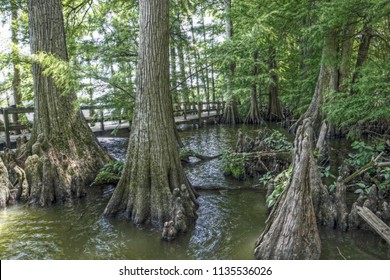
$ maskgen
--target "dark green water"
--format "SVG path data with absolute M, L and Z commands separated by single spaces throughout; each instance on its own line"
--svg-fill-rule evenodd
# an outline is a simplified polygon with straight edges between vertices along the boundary
M 250 181 L 240 182 L 223 177 L 218 159 L 207 162 L 187 165 L 186 170 L 193 185 L 206 187 L 217 186 L 226 188 L 226 190 L 206 190 L 200 192 L 198 213 L 199 217 L 193 229 L 185 235 L 170 243 L 160 241 L 160 232 L 147 227 L 137 228 L 131 223 L 123 220 L 102 218 L 101 215 L 113 191 L 112 187 L 87 189 L 87 196 L 72 204 L 55 206 L 48 209 L 31 209 L 20 206 L 14 206 L 0 212 L 0 259 L 7 259 L 253 259 L 253 249 L 255 241 L 262 231 L 265 222 L 264 191 L 246 188 L 255 183 Z M 374 234 L 360 231 L 343 233 L 337 231 L 321 229 L 322 247 L 322 259 L 342 259 L 342 255 L 348 259 L 386 259 L 390 257 L 389 248 L 381 239 Z M 211 126 L 204 129 L 181 132 L 184 143 L 192 149 L 210 155 L 218 154 L 228 147 L 234 145 L 237 127 Z M 114 152 L 117 156 L 124 152 L 123 147 L 115 147 Z M 253 131 L 252 127 L 243 129 Z M 243 189 L 234 189 L 238 187 L 246 187 Z

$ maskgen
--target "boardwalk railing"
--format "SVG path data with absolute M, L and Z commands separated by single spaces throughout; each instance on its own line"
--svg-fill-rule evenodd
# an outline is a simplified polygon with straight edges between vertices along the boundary
M 221 115 L 224 109 L 225 102 L 180 102 L 173 104 L 174 114 L 176 116 L 183 116 L 184 120 L 187 120 L 187 117 L 196 115 L 199 120 L 201 119 L 203 113 L 207 112 L 207 116 L 213 112 L 217 115 Z M 119 124 L 126 119 L 121 109 L 114 108 L 109 106 L 95 105 L 89 105 L 85 106 L 80 106 L 81 111 L 90 111 L 89 117 L 85 117 L 91 126 L 98 122 L 100 125 L 100 130 L 104 132 L 105 128 L 104 122 L 109 120 L 112 121 L 119 121 Z M 3 117 L 3 123 L 0 124 L 0 132 L 5 132 L 5 143 L 7 148 L 11 148 L 10 131 L 19 131 L 31 128 L 33 124 L 28 124 L 12 123 L 11 120 L 10 115 L 16 115 L 21 114 L 34 113 L 34 107 L 6 107 L 4 108 L 0 108 L 0 113 Z
M 197 115 L 199 119 L 200 119 L 203 112 L 207 112 L 209 116 L 211 114 L 210 113 L 214 111 L 218 115 L 220 115 L 223 111 L 225 106 L 225 102 L 179 102 L 174 104 L 173 103 L 175 116 L 176 116 L 182 115 L 185 121 L 186 120 L 188 115 Z

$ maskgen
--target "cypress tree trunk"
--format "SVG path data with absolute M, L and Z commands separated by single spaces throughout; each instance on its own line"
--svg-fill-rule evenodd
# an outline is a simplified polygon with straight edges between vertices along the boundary
M 189 92 L 187 83 L 185 59 L 184 58 L 184 44 L 187 44 L 185 36 L 183 36 L 181 28 L 181 17 L 179 13 L 176 20 L 177 22 L 175 26 L 176 30 L 178 43 L 177 44 L 177 54 L 179 62 L 179 74 L 181 97 L 181 101 L 184 102 L 189 102 Z
M 312 188 L 315 187 L 312 183 L 311 177 L 312 173 L 312 166 L 316 166 L 316 162 L 313 156 L 313 129 L 310 119 L 305 119 L 302 126 L 299 127 L 297 133 L 294 143 L 294 151 L 292 171 L 292 176 L 288 185 L 280 196 L 269 217 L 266 222 L 265 230 L 257 241 L 255 247 L 255 257 L 258 259 L 319 259 L 321 250 L 320 240 L 317 226 L 315 210 L 313 205 L 312 196 Z
M 270 45 L 268 50 L 269 52 L 269 56 L 268 65 L 270 73 L 270 80 L 268 92 L 269 92 L 269 101 L 267 119 L 271 121 L 279 121 L 283 119 L 283 115 L 281 106 L 278 94 L 279 90 L 279 77 L 277 73 L 276 48 L 272 45 Z
M 235 62 L 231 62 L 229 66 L 230 72 L 226 75 L 227 90 L 227 94 L 229 99 L 226 103 L 225 109 L 224 110 L 223 115 L 220 121 L 221 123 L 230 124 L 237 124 L 243 122 L 238 112 L 238 107 L 237 109 L 238 102 L 236 98 L 233 93 L 233 82 L 235 71 L 236 66 Z M 233 36 L 233 24 L 231 18 L 230 13 L 232 6 L 231 0 L 224 0 L 225 4 L 225 18 L 226 38 L 230 40 Z
M 169 93 L 168 22 L 169 16 L 168 12 L 169 0 L 140 0 L 140 44 L 139 53 L 136 102 L 128 148 L 127 161 L 119 183 L 105 210 L 104 215 L 111 216 L 122 213 L 136 224 L 149 223 L 161 229 L 164 225 L 163 238 L 169 239 L 174 238 L 177 233 L 186 231 L 191 222 L 196 219 L 197 204 L 195 191 L 189 183 L 180 162 L 175 136 L 171 95 Z
M 200 79 L 199 75 L 201 74 L 199 68 L 198 69 L 199 58 L 199 54 L 197 48 L 197 43 L 194 26 L 193 21 L 193 17 L 191 16 L 190 15 L 189 19 L 191 34 L 192 42 L 193 58 L 194 56 L 195 71 L 194 76 L 195 74 L 196 87 L 197 97 L 197 101 L 200 102 Z
M 253 78 L 251 98 L 250 108 L 247 116 L 245 120 L 245 123 L 254 124 L 261 124 L 263 121 L 258 107 L 257 94 L 257 83 L 258 67 L 257 62 L 258 64 L 258 55 L 259 51 L 257 50 L 256 50 L 253 55 L 254 60 L 253 73 Z
M 179 102 L 179 98 L 177 90 L 177 79 L 176 60 L 176 49 L 174 45 L 172 45 L 170 49 L 170 60 L 171 60 L 170 64 L 171 68 L 171 93 L 173 97 L 173 101 L 174 103 L 178 103 Z
M 355 68 L 352 79 L 351 83 L 352 87 L 359 79 L 360 73 L 360 68 L 361 68 L 368 57 L 371 40 L 373 36 L 372 33 L 372 29 L 370 25 L 366 23 L 365 22 L 361 36 L 361 40 L 359 46 Z M 351 90 L 351 94 L 353 94 L 357 93 L 357 90 L 352 88 Z
M 345 92 L 348 86 L 351 79 L 351 59 L 353 51 L 353 46 L 354 38 L 355 34 L 356 24 L 348 23 L 348 25 L 344 27 L 342 38 L 341 50 L 340 67 L 339 89 Z
M 18 21 L 18 9 L 17 5 L 16 0 L 11 0 L 11 32 L 12 50 L 11 54 L 12 58 L 13 69 L 12 90 L 11 106 L 15 105 L 20 107 L 21 103 L 21 92 L 20 88 L 21 84 L 20 65 L 19 49 L 18 30 L 19 26 Z M 12 117 L 14 123 L 17 123 L 19 121 L 18 114 L 13 114 Z M 17 134 L 20 134 L 20 131 L 16 131 Z
M 9 180 L 9 174 L 7 169 L 2 159 L 2 157 L 0 157 L 0 210 L 6 208 L 7 204 L 8 206 L 8 201 L 10 197 L 10 190 L 12 186 Z
M 44 74 L 41 64 L 33 63 L 32 67 L 34 82 L 35 106 L 34 125 L 31 138 L 28 144 L 29 153 L 33 155 L 26 159 L 26 173 L 30 187 L 29 195 L 24 198 L 32 204 L 49 205 L 57 201 L 63 201 L 75 196 L 81 196 L 85 185 L 92 181 L 102 165 L 111 159 L 99 144 L 79 110 L 75 110 L 74 105 L 76 98 L 76 93 L 64 94 L 63 89 L 59 88 L 52 77 Z M 28 0 L 31 54 L 42 52 L 53 55 L 59 59 L 67 61 L 69 57 L 67 53 L 61 0 Z

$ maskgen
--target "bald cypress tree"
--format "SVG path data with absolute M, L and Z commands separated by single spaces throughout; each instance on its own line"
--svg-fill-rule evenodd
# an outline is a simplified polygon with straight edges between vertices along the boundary
M 63 87 L 59 87 L 52 75 L 44 73 L 45 67 L 40 63 L 34 62 L 32 67 L 34 82 L 35 106 L 34 125 L 27 153 L 32 155 L 28 157 L 25 164 L 30 190 L 25 193 L 22 198 L 32 204 L 49 205 L 57 201 L 62 201 L 82 195 L 84 186 L 93 180 L 102 165 L 110 160 L 109 155 L 99 144 L 79 110 L 73 107 L 77 98 L 74 92 L 67 93 Z M 31 54 L 44 53 L 64 62 L 68 61 L 62 6 L 61 0 L 28 0 Z
M 187 179 L 180 162 L 174 128 L 174 121 L 171 95 L 169 91 L 169 37 L 168 33 L 169 5 L 169 0 L 140 0 L 139 4 L 140 10 L 140 40 L 135 111 L 133 118 L 127 156 L 127 161 L 121 178 L 104 212 L 108 216 L 123 214 L 137 224 L 149 223 L 161 229 L 165 225 L 171 227 L 171 234 L 164 238 L 173 238 L 177 233 L 186 231 L 192 220 L 196 218 L 197 205 L 195 192 Z

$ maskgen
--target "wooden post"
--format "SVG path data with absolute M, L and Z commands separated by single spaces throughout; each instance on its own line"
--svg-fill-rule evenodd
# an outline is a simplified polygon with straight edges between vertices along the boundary
M 104 111 L 103 107 L 100 111 L 100 123 L 101 131 L 104 131 L 104 116 L 103 109 Z
M 183 114 L 184 120 L 187 120 L 187 103 L 183 103 Z
M 216 113 L 218 117 L 220 113 L 220 102 L 217 102 L 217 106 Z
M 210 102 L 207 102 L 207 108 L 208 116 L 210 116 L 210 111 L 211 107 L 210 106 Z
M 18 124 L 19 120 L 18 113 L 16 112 L 15 111 L 12 115 L 12 121 L 14 124 Z M 10 107 L 16 109 L 16 105 L 10 105 Z M 20 130 L 16 133 L 19 134 L 20 134 Z
M 5 135 L 5 140 L 6 146 L 7 148 L 11 148 L 10 134 L 9 131 L 9 119 L 8 108 L 3 108 L 4 125 Z

